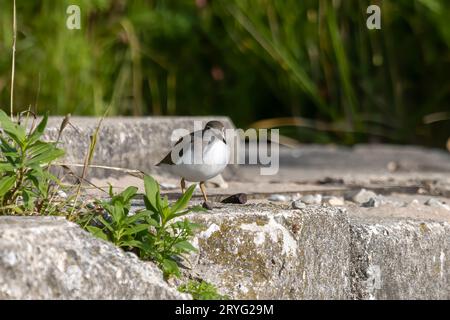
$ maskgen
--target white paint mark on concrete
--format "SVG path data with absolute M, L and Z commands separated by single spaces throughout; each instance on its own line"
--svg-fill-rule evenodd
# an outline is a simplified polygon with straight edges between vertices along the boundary
M 287 254 L 296 255 L 297 248 L 297 244 L 296 240 L 292 237 L 290 233 L 284 226 L 279 223 L 275 221 L 274 217 L 270 216 L 267 224 L 263 225 L 258 225 L 254 222 L 250 224 L 243 224 L 240 226 L 242 230 L 254 232 L 256 233 L 254 240 L 255 245 L 260 245 L 264 243 L 266 238 L 266 235 L 270 238 L 272 242 L 278 242 L 280 234 L 282 238 L 282 254 Z
M 441 252 L 440 257 L 440 276 L 443 277 L 444 275 L 445 259 L 445 254 L 442 250 Z
M 198 237 L 201 238 L 206 239 L 210 237 L 213 233 L 219 231 L 220 229 L 220 228 L 217 224 L 213 223 L 208 228 L 208 229 L 200 233 Z
M 262 245 L 265 241 L 265 233 L 263 232 L 258 232 L 255 237 L 254 239 L 254 243 L 257 245 Z

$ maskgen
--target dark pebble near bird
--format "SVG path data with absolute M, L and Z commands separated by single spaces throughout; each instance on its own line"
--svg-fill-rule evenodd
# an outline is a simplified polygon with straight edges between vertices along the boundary
M 247 195 L 244 193 L 239 193 L 230 196 L 222 200 L 221 203 L 228 204 L 245 204 L 247 201 Z

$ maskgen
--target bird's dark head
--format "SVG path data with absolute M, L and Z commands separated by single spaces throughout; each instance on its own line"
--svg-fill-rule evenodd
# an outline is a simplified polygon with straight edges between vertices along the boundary
M 214 121 L 209 121 L 205 126 L 205 130 L 210 129 L 215 129 L 221 131 L 224 129 L 224 125 L 219 121 L 212 120 Z
M 225 135 L 225 128 L 223 124 L 219 121 L 218 121 L 212 120 L 214 121 L 209 121 L 205 126 L 204 131 L 210 130 L 216 135 L 223 138 Z

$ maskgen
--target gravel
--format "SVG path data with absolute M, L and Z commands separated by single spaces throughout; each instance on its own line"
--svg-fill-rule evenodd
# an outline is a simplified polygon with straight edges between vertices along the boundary
M 291 203 L 293 209 L 301 209 L 306 208 L 306 204 L 300 200 L 295 200 L 297 201 L 293 201 L 292 204 Z
M 313 204 L 320 205 L 322 202 L 322 195 L 320 194 L 317 194 L 313 195 L 306 195 L 300 198 L 300 200 L 306 204 Z

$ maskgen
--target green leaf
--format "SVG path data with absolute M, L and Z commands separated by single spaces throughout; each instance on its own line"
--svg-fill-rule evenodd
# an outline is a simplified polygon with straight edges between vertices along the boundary
M 131 240 L 127 241 L 122 241 L 118 243 L 119 247 L 131 247 L 142 248 L 143 246 L 142 242 L 141 242 L 137 240 Z
M 148 229 L 150 225 L 148 224 L 139 224 L 135 226 L 127 228 L 123 235 L 130 235 L 135 234 Z
M 0 179 L 0 197 L 4 196 L 13 186 L 16 180 L 16 176 L 6 176 Z
M 182 221 L 177 221 L 171 224 L 171 226 L 177 229 L 189 231 L 202 228 L 203 226 L 203 225 L 191 222 L 189 220 L 185 219 Z
M 114 205 L 113 210 L 110 212 L 115 223 L 120 225 L 124 219 L 125 217 L 125 211 L 122 203 L 118 202 L 117 201 Z
M 41 141 L 37 141 L 32 144 L 27 145 L 27 157 L 32 158 L 38 155 L 52 151 L 55 147 L 52 144 Z
M 103 231 L 103 230 L 97 227 L 93 226 L 87 226 L 86 229 L 95 236 L 101 239 L 108 241 L 108 237 L 107 236 Z
M 47 124 L 48 118 L 48 113 L 47 111 L 44 115 L 43 119 L 41 121 L 35 129 L 30 135 L 27 142 L 28 145 L 32 144 L 37 141 L 39 140 L 39 139 L 43 134 Z
M 159 186 L 157 182 L 150 176 L 146 175 L 144 178 L 145 195 L 147 199 L 146 204 L 150 206 L 146 208 L 157 213 L 158 207 L 157 203 L 158 203 L 160 197 L 159 194 Z
M 186 210 L 176 214 L 174 214 L 174 218 L 178 217 L 183 216 L 191 212 L 207 212 L 207 210 L 201 206 L 197 206 L 199 205 L 195 206 L 194 206 Z
M 179 268 L 176 262 L 172 260 L 168 259 L 164 259 L 162 262 L 162 267 L 165 274 L 170 275 L 174 275 L 178 277 L 180 276 L 180 273 Z
M 113 188 L 112 184 L 108 183 L 109 185 L 109 194 L 110 198 L 113 198 L 114 196 Z
M 144 210 L 136 213 L 134 215 L 127 217 L 126 222 L 129 224 L 135 223 L 137 221 L 141 219 L 153 226 L 157 227 L 158 225 L 157 221 L 151 218 L 153 212 L 152 212 L 148 210 Z
M 18 206 L 15 206 L 13 210 L 18 214 L 23 214 L 23 210 Z
M 56 148 L 54 148 L 54 149 L 44 153 L 41 153 L 33 157 L 27 161 L 26 162 L 26 166 L 31 166 L 37 164 L 41 165 L 46 164 L 64 155 L 65 154 L 64 150 Z
M 28 210 L 32 210 L 34 206 L 34 199 L 35 199 L 32 195 L 28 190 L 23 190 L 22 192 L 22 196 L 25 208 Z
M 179 211 L 184 209 L 188 204 L 196 187 L 196 185 L 191 185 L 186 191 L 176 202 L 171 208 L 171 213 L 174 214 Z
M 4 111 L 0 110 L 0 126 L 7 135 L 17 143 L 20 147 L 24 147 L 24 142 L 26 138 L 26 133 L 24 128 L 13 122 L 10 118 Z
M 174 247 L 180 250 L 187 252 L 193 251 L 197 251 L 197 250 L 189 241 L 183 240 L 185 241 L 181 241 L 175 244 L 174 243 Z
M 109 222 L 106 221 L 102 216 L 98 216 L 98 220 L 111 232 L 114 232 L 114 230 Z
M 0 172 L 12 171 L 14 170 L 14 166 L 7 162 L 0 162 Z
M 138 188 L 134 187 L 129 187 L 119 194 L 119 196 L 123 197 L 123 202 L 126 203 L 127 203 L 134 197 L 138 190 Z

